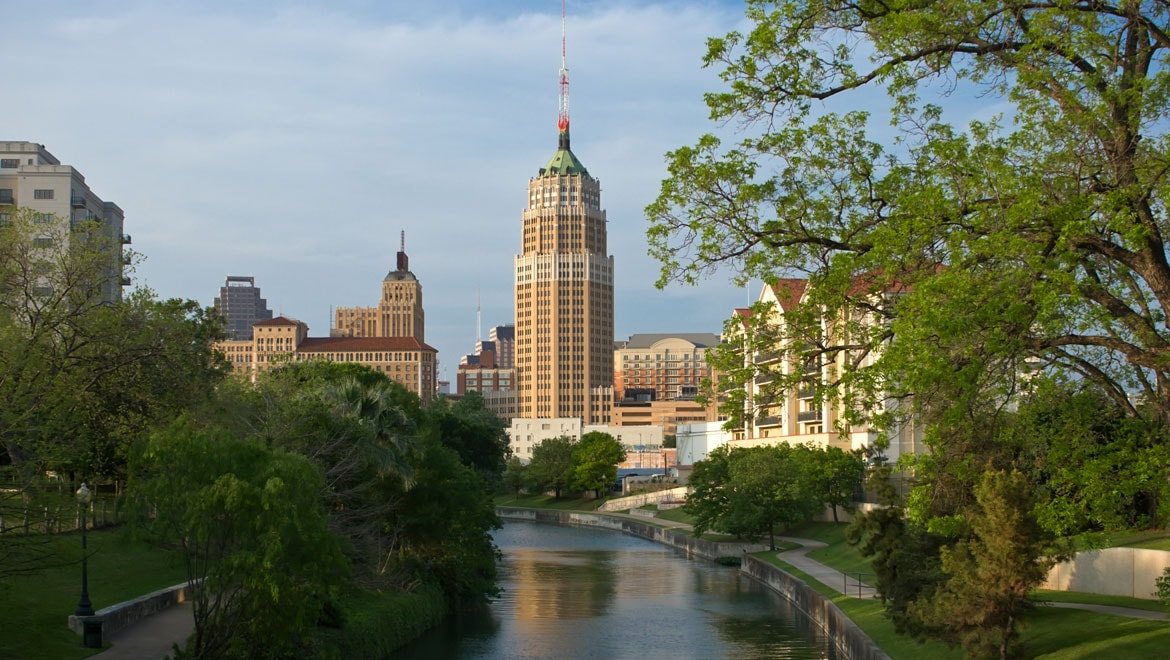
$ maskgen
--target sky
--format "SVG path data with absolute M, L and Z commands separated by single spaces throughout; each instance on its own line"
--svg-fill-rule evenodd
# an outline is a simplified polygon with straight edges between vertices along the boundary
M 151 287 L 160 297 L 190 298 L 210 306 L 228 275 L 253 276 L 274 313 L 305 321 L 312 337 L 328 335 L 332 306 L 375 306 L 404 231 L 410 265 L 423 287 L 427 343 L 439 350 L 442 378 L 452 380 L 460 356 L 473 351 L 479 317 L 484 337 L 492 326 L 513 322 L 513 258 L 519 251 L 527 182 L 557 149 L 558 70 L 561 64 L 561 4 L 555 0 L 400 2 L 349 0 L 286 2 L 41 1 L 4 3 L 6 60 L 0 140 L 40 142 L 59 160 L 78 169 L 97 195 L 122 207 L 134 250 L 145 258 L 132 275 L 135 285 Z M 615 339 L 648 332 L 720 332 L 725 318 L 759 292 L 733 286 L 728 272 L 696 287 L 655 288 L 659 265 L 647 255 L 645 206 L 654 199 L 665 173 L 665 154 L 712 129 L 701 95 L 720 87 L 716 72 L 701 68 L 706 38 L 726 33 L 743 22 L 743 3 L 696 0 L 568 0 L 566 8 L 566 57 L 570 78 L 573 151 L 600 182 L 615 270 Z

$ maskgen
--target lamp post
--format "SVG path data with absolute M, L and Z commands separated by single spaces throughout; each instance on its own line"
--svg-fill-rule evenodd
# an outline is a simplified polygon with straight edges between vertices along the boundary
M 74 616 L 94 616 L 94 611 L 88 593 L 87 566 L 86 511 L 92 499 L 92 493 L 84 481 L 76 492 L 76 497 L 80 506 L 81 514 L 82 564 L 82 582 L 80 598 Z

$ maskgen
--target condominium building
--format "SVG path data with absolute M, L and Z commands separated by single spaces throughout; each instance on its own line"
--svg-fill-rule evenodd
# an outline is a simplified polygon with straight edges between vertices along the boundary
M 389 272 L 383 280 L 381 296 L 376 307 L 336 307 L 334 328 L 330 335 L 345 337 L 410 337 L 421 343 L 425 341 L 425 323 L 421 283 L 409 268 L 409 259 L 405 251 L 405 235 L 403 231 L 400 249 L 396 256 L 395 268 Z
M 256 322 L 273 319 L 273 315 L 255 282 L 255 277 L 227 276 L 225 284 L 220 290 L 220 295 L 214 299 L 214 306 L 225 322 L 225 331 L 228 338 L 238 340 L 251 340 L 253 333 L 253 326 Z
M 131 285 L 130 279 L 124 275 L 125 260 L 122 246 L 131 243 L 131 237 L 124 233 L 124 213 L 117 204 L 103 200 L 91 190 L 82 174 L 72 166 L 63 164 L 42 145 L 29 142 L 0 142 L 0 219 L 20 208 L 28 209 L 40 223 L 42 219 L 47 224 L 55 218 L 70 222 L 70 227 L 75 228 L 84 223 L 92 223 L 109 251 L 108 277 L 103 287 L 102 298 L 111 301 L 121 300 L 122 287 Z
M 252 340 L 228 340 L 217 343 L 216 347 L 224 354 L 237 373 L 254 380 L 258 374 L 291 361 L 323 360 L 333 362 L 350 362 L 364 365 L 384 374 L 419 396 L 424 406 L 428 405 L 436 390 L 437 366 L 437 350 L 411 337 L 336 337 L 314 338 L 308 336 L 308 326 L 302 322 L 280 316 L 254 324 Z
M 883 454 L 889 460 L 924 451 L 923 430 L 913 418 L 906 419 L 895 428 L 885 430 L 847 419 L 844 403 L 831 397 L 817 398 L 814 388 L 807 385 L 782 389 L 775 386 L 778 375 L 803 375 L 807 382 L 825 382 L 848 369 L 866 368 L 878 357 L 872 353 L 856 364 L 847 362 L 848 354 L 843 351 L 829 359 L 805 360 L 798 347 L 789 339 L 763 350 L 745 350 L 745 365 L 759 372 L 745 391 L 740 427 L 732 431 L 731 446 L 746 446 L 784 442 L 834 446 L 849 450 L 874 447 L 881 442 L 889 443 Z M 808 280 L 794 278 L 774 281 L 763 286 L 758 301 L 766 312 L 762 316 L 745 309 L 736 309 L 739 331 L 728 341 L 744 341 L 750 338 L 747 333 L 759 332 L 765 323 L 781 328 L 784 323 L 784 312 L 793 310 L 808 298 L 809 288 Z M 838 325 L 826 321 L 821 323 L 820 332 L 828 343 L 840 339 Z M 785 331 L 768 330 L 768 336 L 786 337 Z M 875 322 L 871 319 L 854 319 L 862 323 Z M 898 406 L 897 401 L 887 401 L 886 406 Z

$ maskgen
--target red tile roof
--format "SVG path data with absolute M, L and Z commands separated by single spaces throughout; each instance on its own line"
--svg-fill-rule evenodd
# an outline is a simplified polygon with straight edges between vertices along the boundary
M 808 280 L 804 279 L 790 278 L 782 278 L 769 285 L 775 296 L 783 311 L 790 311 L 797 306 L 805 291 L 808 285 Z
M 272 319 L 265 320 L 254 323 L 252 327 L 259 326 L 295 326 L 301 323 L 283 316 L 279 316 Z

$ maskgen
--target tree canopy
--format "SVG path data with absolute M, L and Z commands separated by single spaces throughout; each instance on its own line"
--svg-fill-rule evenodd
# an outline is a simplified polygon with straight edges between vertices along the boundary
M 806 297 L 775 332 L 789 338 L 802 359 L 846 359 L 851 368 L 832 374 L 831 393 L 874 408 L 886 395 L 913 395 L 921 409 L 946 408 L 956 400 L 999 406 L 1021 388 L 1021 374 L 1036 368 L 1092 382 L 1133 416 L 1141 405 L 1163 420 L 1170 419 L 1170 335 L 1164 317 L 1170 294 L 1170 266 L 1166 254 L 1170 88 L 1170 11 L 1163 2 L 986 2 L 909 3 L 748 0 L 749 30 L 710 39 L 705 65 L 718 68 L 727 88 L 705 96 L 714 121 L 741 127 L 741 139 L 729 146 L 713 133 L 668 154 L 669 177 L 648 209 L 650 249 L 663 265 L 659 284 L 697 281 L 716 267 L 728 266 L 741 278 L 808 277 Z M 953 124 L 943 109 L 968 96 L 1001 113 Z M 892 136 L 873 140 L 870 109 L 880 90 L 887 93 Z M 819 329 L 835 323 L 844 331 L 829 335 Z

